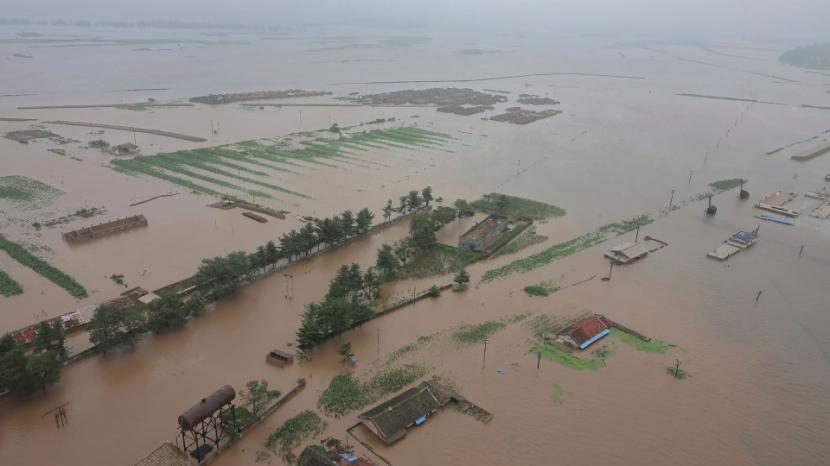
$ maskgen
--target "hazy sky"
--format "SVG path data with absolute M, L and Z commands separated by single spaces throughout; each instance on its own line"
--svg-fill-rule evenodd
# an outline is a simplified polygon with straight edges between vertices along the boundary
M 97 19 L 110 20 L 161 19 L 208 22 L 232 22 L 279 25 L 349 20 L 416 20 L 444 27 L 454 24 L 462 24 L 466 27 L 495 28 L 506 32 L 527 26 L 584 30 L 588 32 L 616 31 L 674 33 L 678 35 L 709 35 L 804 37 L 830 41 L 830 29 L 826 26 L 830 15 L 830 0 L 247 0 L 0 0 L 0 16 L 51 19 Z

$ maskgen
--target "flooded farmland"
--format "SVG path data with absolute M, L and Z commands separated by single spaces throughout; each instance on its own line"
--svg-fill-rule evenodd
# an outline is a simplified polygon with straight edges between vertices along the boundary
M 38 129 L 56 134 L 23 143 L 0 136 L 0 177 L 24 177 L 27 191 L 0 189 L 0 234 L 84 286 L 86 297 L 74 296 L 53 276 L 16 258 L 13 248 L 0 249 L 0 267 L 23 291 L 0 297 L 0 335 L 108 301 L 135 287 L 155 292 L 194 275 L 203 259 L 256 248 L 346 210 L 369 209 L 380 226 L 333 248 L 244 284 L 175 331 L 147 333 L 136 343 L 85 356 L 62 367 L 59 382 L 41 391 L 0 397 L 0 464 L 135 465 L 165 441 L 177 442 L 178 415 L 226 383 L 241 391 L 249 380 L 264 380 L 284 394 L 305 378 L 305 388 L 218 453 L 213 465 L 287 464 L 291 457 L 266 447 L 270 434 L 303 410 L 315 411 L 327 426 L 289 450 L 294 455 L 328 437 L 342 439 L 374 464 L 627 464 L 821 465 L 830 457 L 830 297 L 830 221 L 806 215 L 830 189 L 830 154 L 799 163 L 789 157 L 827 142 L 827 110 L 802 105 L 830 105 L 824 76 L 777 62 L 780 54 L 801 42 L 719 42 L 648 41 L 619 34 L 587 35 L 545 30 L 485 36 L 425 27 L 404 36 L 393 29 L 316 25 L 300 31 L 241 30 L 206 37 L 201 30 L 104 28 L 94 32 L 66 26 L 1 24 L 0 52 L 5 57 L 24 52 L 33 58 L 4 58 L 0 105 L 0 118 L 0 134 Z M 567 213 L 533 220 L 533 241 L 518 237 L 464 263 L 471 280 L 465 291 L 444 291 L 363 322 L 309 349 L 310 358 L 281 368 L 265 363 L 265 355 L 275 348 L 294 353 L 308 304 L 323 301 L 341 265 L 375 266 L 379 249 L 415 235 L 418 212 L 384 226 L 383 206 L 430 186 L 433 212 L 495 192 L 546 203 Z M 337 375 L 351 374 L 362 382 L 397 367 L 417 367 L 443 381 L 494 416 L 484 424 L 450 406 L 437 411 L 390 446 L 358 422 L 359 414 L 401 393 L 395 389 L 336 418 L 319 401 Z M 586 313 L 599 313 L 667 346 L 653 353 L 612 334 L 580 353 L 598 365 L 583 371 L 530 351 L 542 340 L 533 330 L 539 316 L 566 323 Z M 372 94 L 431 88 L 500 89 L 489 110 L 471 115 L 437 112 L 435 102 L 370 105 Z M 331 93 L 257 102 L 134 108 L 140 102 L 186 103 L 192 96 L 298 89 Z M 384 281 L 375 311 L 454 281 L 453 273 Z M 76 244 L 63 240 L 68 231 L 141 214 L 147 226 Z M 647 235 L 669 244 L 633 264 L 610 267 L 605 251 Z M 786 208 L 803 212 L 788 225 L 762 220 L 756 202 L 778 190 L 800 194 Z M 522 108 L 562 113 L 518 126 L 490 119 L 516 106 L 521 93 L 559 102 Z M 759 228 L 757 244 L 722 263 L 705 256 L 734 233 Z M 474 215 L 452 220 L 435 232 L 438 246 L 454 250 L 459 236 L 489 214 L 473 207 Z M 137 132 L 52 124 L 56 120 L 152 128 L 206 139 L 196 142 Z M 260 224 L 234 210 L 208 207 L 225 198 L 283 213 Z M 119 156 L 91 146 L 94 140 L 138 145 L 139 155 Z M 70 356 L 92 347 L 84 330 L 66 334 Z M 472 342 L 457 339 L 458 329 L 489 323 L 493 331 Z M 739 188 L 718 191 L 709 183 L 744 178 L 749 200 L 739 199 Z M 643 215 L 652 221 L 618 234 L 605 226 Z M 23 109 L 18 107 L 122 104 L 134 107 Z M 542 283 L 556 290 L 546 297 L 530 296 L 524 288 Z M 59 429 L 51 412 L 62 405 L 69 421 Z M 580 248 L 556 247 L 586 236 L 597 241 Z M 678 365 L 690 375 L 681 381 L 666 370 Z M 355 363 L 337 352 L 348 341 Z M 705 215 L 709 191 L 718 214 Z M 681 94 L 730 98 L 690 98 Z

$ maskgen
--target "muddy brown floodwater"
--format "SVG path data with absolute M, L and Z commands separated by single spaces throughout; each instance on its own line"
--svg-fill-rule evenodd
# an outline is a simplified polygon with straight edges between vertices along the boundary
M 732 233 L 759 225 L 752 203 L 772 190 L 819 191 L 830 168 L 830 156 L 799 164 L 788 159 L 801 144 L 767 157 L 764 153 L 827 130 L 822 110 L 678 97 L 678 92 L 742 96 L 789 104 L 826 98 L 821 80 L 778 64 L 776 55 L 758 49 L 750 59 L 708 54 L 703 48 L 661 44 L 667 53 L 625 46 L 623 57 L 602 38 L 557 37 L 540 42 L 518 37 L 480 45 L 529 52 L 457 57 L 461 38 L 441 37 L 403 63 L 397 51 L 378 48 L 371 64 L 343 62 L 350 49 L 305 55 L 306 42 L 280 41 L 238 47 L 239 73 L 216 67 L 216 50 L 187 48 L 191 61 L 169 63 L 150 52 L 137 58 L 145 83 L 115 65 L 101 68 L 114 89 L 170 86 L 169 82 L 191 82 L 186 88 L 130 94 L 130 102 L 147 97 L 170 100 L 201 94 L 299 87 L 332 91 L 334 95 L 306 99 L 315 105 L 355 91 L 368 94 L 411 89 L 414 84 L 329 85 L 332 75 L 342 82 L 436 79 L 432 73 L 465 79 L 556 68 L 589 73 L 504 79 L 497 83 L 505 92 L 555 96 L 561 115 L 519 127 L 420 108 L 327 107 L 246 109 L 235 104 L 132 111 L 113 109 L 16 110 L 17 106 L 114 101 L 108 90 L 98 89 L 104 77 L 70 76 L 58 84 L 59 72 L 34 74 L 10 65 L 4 86 L 23 96 L 0 99 L 3 116 L 97 122 L 167 130 L 209 139 L 197 144 L 151 135 L 55 126 L 48 129 L 81 142 L 68 144 L 66 158 L 46 151 L 58 145 L 44 140 L 22 145 L 0 137 L 0 175 L 23 175 L 65 191 L 64 195 L 34 211 L 1 203 L 0 232 L 31 247 L 86 286 L 91 296 L 81 302 L 0 252 L 0 266 L 24 286 L 23 295 L 0 299 L 0 333 L 116 296 L 123 290 L 106 277 L 123 272 L 129 285 L 155 289 L 190 275 L 203 258 L 255 247 L 301 225 L 298 215 L 323 216 L 369 206 L 379 221 L 384 202 L 428 185 L 448 203 L 496 191 L 548 202 L 566 209 L 568 215 L 535 225 L 548 242 L 468 267 L 473 280 L 468 290 L 422 301 L 371 321 L 315 349 L 313 360 L 281 369 L 265 364 L 264 354 L 293 342 L 305 304 L 322 298 L 337 267 L 345 263 L 373 264 L 377 248 L 409 233 L 405 221 L 284 271 L 294 277 L 293 299 L 286 299 L 287 279 L 281 272 L 247 286 L 177 332 L 146 337 L 133 348 L 87 358 L 62 369 L 60 384 L 29 398 L 0 398 L 0 465 L 130 465 L 175 435 L 177 415 L 225 383 L 240 389 L 250 379 L 264 379 L 284 393 L 302 376 L 308 387 L 216 459 L 217 466 L 253 465 L 269 433 L 297 412 L 313 408 L 334 375 L 347 372 L 335 350 L 343 341 L 351 341 L 360 377 L 382 369 L 390 351 L 452 327 L 530 313 L 567 317 L 590 310 L 673 345 L 665 354 L 641 352 L 614 338 L 603 340 L 615 354 L 599 370 L 578 371 L 544 359 L 537 371 L 530 330 L 520 321 L 490 336 L 484 365 L 482 345 L 458 346 L 443 337 L 407 355 L 402 362 L 423 364 L 495 416 L 487 425 L 446 408 L 388 448 L 359 428 L 356 433 L 396 466 L 428 464 L 478 465 L 531 464 L 824 465 L 830 457 L 830 301 L 830 222 L 802 216 L 793 227 L 763 222 L 757 246 L 722 263 L 704 256 Z M 374 148 L 328 165 L 299 162 L 292 173 L 275 173 L 266 180 L 310 197 L 280 194 L 257 202 L 291 212 L 285 220 L 254 223 L 236 211 L 206 208 L 215 199 L 151 177 L 122 175 L 105 166 L 112 156 L 81 147 L 87 140 L 136 141 L 145 155 L 257 139 L 393 117 L 397 120 L 379 127 L 413 125 L 455 137 L 439 148 Z M 739 201 L 735 190 L 716 196 L 717 216 L 706 218 L 701 201 L 676 210 L 640 231 L 670 243 L 636 264 L 615 268 L 610 282 L 600 280 L 609 270 L 603 251 L 634 237 L 632 232 L 531 271 L 481 283 L 484 272 L 613 222 L 666 208 L 673 189 L 675 204 L 708 190 L 708 182 L 736 177 L 749 179 L 750 201 Z M 62 242 L 60 232 L 140 212 L 148 218 L 149 227 L 76 246 Z M 84 207 L 105 207 L 106 215 L 35 231 L 31 225 Z M 401 296 L 450 281 L 448 276 L 388 284 L 387 296 Z M 122 63 L 121 54 L 102 47 L 97 56 L 82 47 L 65 50 L 80 62 Z M 324 435 L 344 439 L 358 412 L 328 421 Z M 546 298 L 530 298 L 521 289 L 548 280 L 564 288 Z M 450 244 L 479 217 L 455 221 L 437 236 Z M 47 411 L 67 403 L 68 427 L 57 430 Z M 664 372 L 677 358 L 692 377 L 679 382 Z M 292 68 L 260 59 L 265 51 L 296 60 Z M 30 121 L 1 121 L 0 132 L 29 128 Z M 182 194 L 131 207 L 132 203 L 174 190 Z M 54 64 L 60 53 L 44 47 L 37 58 Z M 497 114 L 516 104 L 510 96 L 489 114 Z M 87 345 L 78 335 L 67 342 L 74 351 Z M 600 74 L 638 75 L 646 79 L 618 80 Z M 806 209 L 814 203 L 799 196 L 792 208 Z M 483 81 L 464 84 L 479 90 L 497 85 Z M 769 78 L 778 75 L 797 76 L 799 84 Z M 267 464 L 283 464 L 273 454 Z

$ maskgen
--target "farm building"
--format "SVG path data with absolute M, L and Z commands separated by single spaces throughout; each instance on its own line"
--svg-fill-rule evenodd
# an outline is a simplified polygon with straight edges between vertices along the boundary
M 449 391 L 432 381 L 426 381 L 358 416 L 360 422 L 380 438 L 388 445 L 404 437 L 408 428 L 423 424 L 428 417 L 451 400 Z
M 474 251 L 481 251 L 507 230 L 508 226 L 508 222 L 506 217 L 496 214 L 492 214 L 472 227 L 459 238 L 459 249 L 466 249 Z
M 626 264 L 637 260 L 647 255 L 649 251 L 642 243 L 625 243 L 611 249 L 605 253 L 605 256 L 615 263 L 620 264 Z
M 587 348 L 592 344 L 610 333 L 609 326 L 603 317 L 597 314 L 593 314 L 579 319 L 569 325 L 560 331 L 557 335 L 557 340 L 571 347 L 582 350 Z
M 138 146 L 132 143 L 125 143 L 118 145 L 114 146 L 110 149 L 110 153 L 117 156 L 125 156 L 134 155 L 138 154 L 140 150 Z
M 351 454 L 343 452 L 339 452 L 332 449 L 328 450 L 319 445 L 311 445 L 304 449 L 298 458 L 297 464 L 300 466 L 373 466 L 373 463 L 361 457 Z

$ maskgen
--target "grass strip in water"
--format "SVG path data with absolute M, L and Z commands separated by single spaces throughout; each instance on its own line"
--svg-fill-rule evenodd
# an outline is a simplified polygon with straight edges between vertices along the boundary
M 719 191 L 726 191 L 740 186 L 745 180 L 738 178 L 734 178 L 730 179 L 719 180 L 708 184 L 709 186 Z
M 633 335 L 615 328 L 611 328 L 610 332 L 610 336 L 635 347 L 639 351 L 658 353 L 665 353 L 669 348 L 667 344 L 659 340 L 653 339 L 649 341 L 645 341 Z
M 8 297 L 10 296 L 19 295 L 23 293 L 23 289 L 21 285 L 17 282 L 9 275 L 5 271 L 0 270 L 0 295 Z
M 531 348 L 530 352 L 535 354 L 540 352 L 542 357 L 559 363 L 567 367 L 578 370 L 595 370 L 605 366 L 604 361 L 614 353 L 604 347 L 592 352 L 590 357 L 579 357 L 575 355 L 570 351 L 559 344 L 554 342 L 547 342 L 543 344 L 537 344 Z
M 59 286 L 63 288 L 71 295 L 79 299 L 86 298 L 88 294 L 86 289 L 74 279 L 65 273 L 54 267 L 45 261 L 35 256 L 20 245 L 14 242 L 9 240 L 0 233 L 0 250 L 4 251 L 14 259 L 23 265 L 30 268 L 40 275 Z
M 473 201 L 470 205 L 476 209 L 488 213 L 500 213 L 504 215 L 508 215 L 511 219 L 517 219 L 526 218 L 539 221 L 554 217 L 560 217 L 566 214 L 565 210 L 553 205 L 542 202 L 519 197 L 496 193 L 490 193 L 477 200 Z

